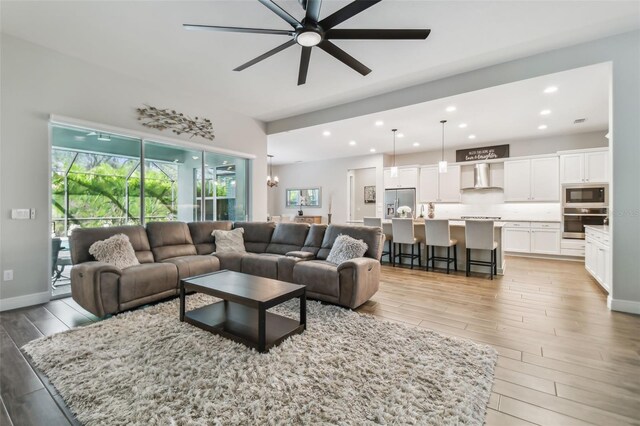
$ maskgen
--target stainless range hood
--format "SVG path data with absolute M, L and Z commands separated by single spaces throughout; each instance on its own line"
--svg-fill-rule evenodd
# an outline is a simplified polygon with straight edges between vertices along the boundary
M 486 163 L 479 163 L 474 166 L 474 185 L 471 187 L 465 187 L 461 190 L 502 190 L 503 188 L 495 186 L 492 186 L 490 168 L 490 164 Z

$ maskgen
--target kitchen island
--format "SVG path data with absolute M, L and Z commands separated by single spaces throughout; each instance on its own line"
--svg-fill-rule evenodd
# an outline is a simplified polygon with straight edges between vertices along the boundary
M 458 271 L 465 271 L 466 265 L 465 221 L 461 220 L 449 220 L 451 236 L 451 238 L 457 240 L 457 260 Z M 503 275 L 506 267 L 504 257 L 502 229 L 504 225 L 504 221 L 496 221 L 494 224 L 494 239 L 498 244 L 496 252 L 497 254 L 497 271 L 498 275 Z M 425 241 L 425 227 L 424 220 L 415 219 L 414 222 L 414 235 L 419 240 Z M 472 250 L 472 258 L 475 260 L 490 261 L 491 254 L 489 250 Z M 383 232 L 387 235 L 392 235 L 392 227 L 391 220 L 383 220 Z M 476 272 L 489 274 L 489 268 L 485 267 L 472 265 L 471 272 Z M 441 256 L 446 257 L 446 248 L 442 247 L 435 247 L 435 256 Z M 426 263 L 426 253 L 423 242 L 422 259 L 423 268 Z M 436 262 L 435 263 L 436 268 L 441 268 L 446 266 L 444 262 Z M 362 221 L 354 221 L 347 224 L 363 226 Z M 410 246 L 403 246 L 403 253 L 410 253 Z M 402 263 L 409 263 L 406 259 Z M 387 243 L 385 243 L 385 252 L 386 248 Z

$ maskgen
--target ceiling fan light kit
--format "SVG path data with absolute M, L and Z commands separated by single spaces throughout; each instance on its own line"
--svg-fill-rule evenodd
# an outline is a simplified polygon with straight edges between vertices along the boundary
M 430 29 L 334 29 L 334 27 L 371 7 L 383 0 L 357 0 L 352 2 L 320 21 L 320 11 L 323 0 L 298 0 L 305 11 L 305 16 L 300 22 L 272 0 L 257 0 L 291 26 L 293 30 L 286 30 L 234 27 L 218 26 L 195 24 L 182 24 L 185 29 L 196 30 L 235 32 L 290 36 L 290 40 L 251 60 L 235 68 L 234 71 L 241 71 L 266 59 L 285 49 L 297 44 L 302 47 L 301 57 L 298 76 L 298 85 L 305 84 L 308 71 L 311 53 L 311 49 L 316 46 L 335 58 L 364 76 L 368 75 L 372 70 L 358 61 L 331 41 L 339 39 L 356 40 L 422 40 L 427 38 L 430 33 Z

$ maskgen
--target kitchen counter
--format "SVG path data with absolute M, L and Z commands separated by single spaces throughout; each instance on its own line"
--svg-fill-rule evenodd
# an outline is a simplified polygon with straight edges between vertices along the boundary
M 610 233 L 610 229 L 609 225 L 584 225 L 585 229 L 590 229 L 595 231 L 604 233 L 608 234 Z

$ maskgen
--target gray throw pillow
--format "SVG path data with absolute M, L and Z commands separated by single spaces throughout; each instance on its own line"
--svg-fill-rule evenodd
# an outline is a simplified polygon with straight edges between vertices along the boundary
M 244 228 L 237 228 L 229 231 L 223 230 L 214 230 L 211 235 L 214 237 L 216 250 L 213 254 L 227 252 L 234 252 L 245 253 L 246 251 L 244 243 L 244 236 L 243 238 Z
M 120 269 L 124 269 L 132 266 L 139 265 L 139 263 L 134 250 L 127 235 L 123 234 L 117 234 L 107 239 L 95 242 L 89 247 L 89 253 L 98 261 L 110 264 Z
M 363 257 L 369 247 L 363 240 L 359 240 L 346 235 L 339 235 L 336 239 L 326 260 L 329 262 L 336 264 L 340 264 L 355 258 Z

